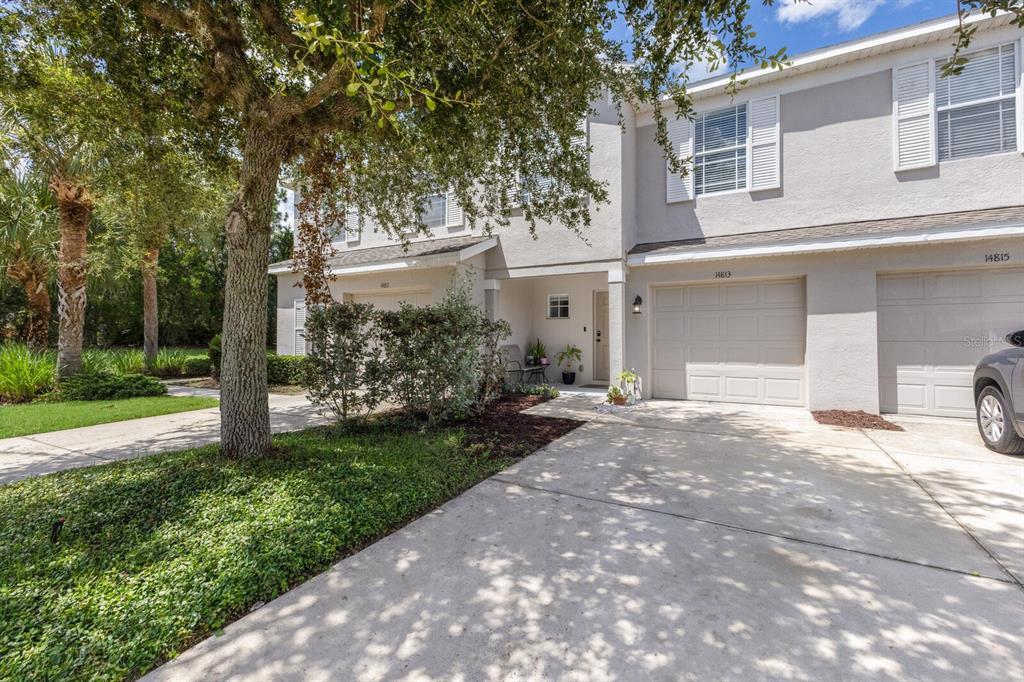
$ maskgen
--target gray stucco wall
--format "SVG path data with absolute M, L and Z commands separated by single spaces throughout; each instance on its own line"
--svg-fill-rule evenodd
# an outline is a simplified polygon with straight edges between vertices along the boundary
M 741 233 L 898 216 L 915 215 L 1011 205 L 1024 202 L 1024 157 L 1018 152 L 941 163 L 933 168 L 897 173 L 893 171 L 892 84 L 890 69 L 782 95 L 780 100 L 782 189 L 699 197 L 692 201 L 669 204 L 665 202 L 665 165 L 663 153 L 654 140 L 654 125 L 645 125 L 638 129 L 637 207 L 638 243 Z M 770 95 L 770 85 L 740 95 L 746 97 Z

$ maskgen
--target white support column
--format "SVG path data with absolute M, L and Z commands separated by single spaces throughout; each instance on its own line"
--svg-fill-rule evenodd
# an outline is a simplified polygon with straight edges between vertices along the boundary
M 624 266 L 618 264 L 609 268 L 608 277 L 608 299 L 609 319 L 608 340 L 609 362 L 609 378 L 613 384 L 616 377 L 624 370 L 624 351 L 626 302 L 625 297 L 625 273 Z
M 838 409 L 863 411 L 875 414 L 879 413 L 879 381 L 876 273 L 873 269 L 833 268 L 828 270 L 808 272 L 806 279 L 807 326 L 806 331 L 806 361 L 808 408 L 812 410 Z
M 488 279 L 484 281 L 484 309 L 489 320 L 494 321 L 499 318 L 499 314 L 500 294 L 501 284 L 500 280 Z

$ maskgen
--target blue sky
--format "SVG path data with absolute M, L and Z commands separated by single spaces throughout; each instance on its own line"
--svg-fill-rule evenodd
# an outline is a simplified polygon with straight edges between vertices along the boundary
M 956 13 L 956 0 L 812 0 L 808 2 L 796 2 L 792 0 L 777 0 L 773 7 L 764 7 L 759 0 L 751 0 L 750 22 L 757 34 L 756 41 L 773 52 L 783 46 L 790 56 L 829 45 Z M 692 82 L 708 75 L 705 70 L 689 75 Z M 612 36 L 622 30 L 617 27 Z

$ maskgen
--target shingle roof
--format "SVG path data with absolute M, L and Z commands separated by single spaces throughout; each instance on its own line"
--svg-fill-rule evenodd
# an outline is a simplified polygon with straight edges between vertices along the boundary
M 404 259 L 446 254 L 479 244 L 490 238 L 485 236 L 468 235 L 434 240 L 413 242 L 406 248 L 399 244 L 386 246 L 354 249 L 340 251 L 327 262 L 334 268 L 338 268 L 379 263 Z M 271 269 L 289 267 L 294 263 L 291 259 L 270 265 Z
M 1024 222 L 1024 205 L 1008 207 L 865 221 L 861 221 L 768 231 L 638 244 L 629 251 L 630 255 L 655 253 L 663 251 L 676 252 L 720 247 L 762 245 L 827 238 L 878 235 L 993 224 L 1017 221 Z

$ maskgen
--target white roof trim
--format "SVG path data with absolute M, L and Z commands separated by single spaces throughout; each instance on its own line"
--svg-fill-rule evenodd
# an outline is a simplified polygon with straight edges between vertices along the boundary
M 461 249 L 458 253 L 458 258 L 459 262 L 467 260 L 475 256 L 485 252 L 497 246 L 498 242 L 497 237 L 492 237 L 484 241 Z
M 803 67 L 812 66 L 874 49 L 933 34 L 941 34 L 955 29 L 960 24 L 956 14 L 859 39 L 821 48 L 793 56 L 783 70 L 768 68 L 742 71 L 737 74 L 737 81 L 746 81 L 745 87 L 749 87 L 753 82 L 770 76 L 781 77 L 793 74 Z M 687 93 L 692 96 L 702 96 L 719 90 L 730 83 L 730 75 L 695 82 L 687 87 Z M 981 22 L 994 19 L 986 13 L 976 13 L 968 16 L 964 21 L 965 25 L 971 25 Z M 1006 15 L 1006 11 L 1001 11 L 996 14 L 996 18 Z
M 786 255 L 929 243 L 984 239 L 1011 236 L 1024 236 L 1024 223 L 996 227 L 974 228 L 954 228 L 941 232 L 933 231 L 858 237 L 854 236 L 767 245 L 735 246 L 701 249 L 690 249 L 678 252 L 637 254 L 630 256 L 627 262 L 630 266 L 644 266 L 673 263 L 697 262 L 761 256 Z

